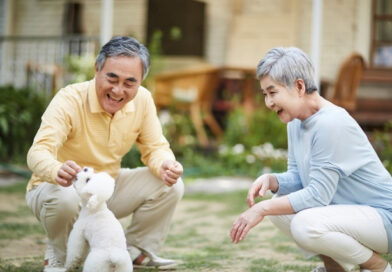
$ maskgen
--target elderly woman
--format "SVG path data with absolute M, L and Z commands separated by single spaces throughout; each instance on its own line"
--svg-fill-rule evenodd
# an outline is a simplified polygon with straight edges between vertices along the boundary
M 250 208 L 239 216 L 233 225 L 230 233 L 232 241 L 236 243 L 244 239 L 250 230 L 268 216 L 275 225 L 294 240 L 298 246 L 310 255 L 318 254 L 324 263 L 324 267 L 318 267 L 312 271 L 347 271 L 358 265 L 362 271 L 392 271 L 391 266 L 379 255 L 392 250 L 392 178 L 379 159 L 364 133 L 356 122 L 344 109 L 329 102 L 318 94 L 314 78 L 314 69 L 307 55 L 297 48 L 274 48 L 267 53 L 257 66 L 257 74 L 267 107 L 276 112 L 282 123 L 287 123 L 288 141 L 288 172 L 276 174 L 265 174 L 256 179 L 248 191 L 247 201 Z M 263 197 L 268 189 L 277 195 L 271 199 L 255 203 L 256 196 Z

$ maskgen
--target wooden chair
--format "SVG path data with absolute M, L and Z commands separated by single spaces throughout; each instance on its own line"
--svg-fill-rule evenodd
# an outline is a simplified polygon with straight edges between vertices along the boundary
M 339 70 L 330 101 L 335 104 L 344 108 L 350 112 L 353 112 L 356 108 L 356 102 L 357 92 L 365 66 L 364 58 L 359 54 L 353 53 L 343 62 Z
M 173 104 L 184 107 L 189 110 L 191 119 L 195 128 L 198 140 L 201 146 L 208 146 L 209 142 L 204 126 L 205 123 L 211 130 L 214 135 L 219 139 L 223 134 L 222 129 L 212 114 L 212 104 L 219 81 L 219 68 L 211 66 L 197 68 L 170 72 L 155 76 L 155 83 L 154 98 L 157 108 L 167 107 Z

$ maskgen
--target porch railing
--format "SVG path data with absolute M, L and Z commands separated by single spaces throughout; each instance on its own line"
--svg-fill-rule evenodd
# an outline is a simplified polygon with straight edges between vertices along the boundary
M 81 56 L 95 56 L 99 49 L 99 37 L 75 36 L 0 36 L 0 85 L 10 84 L 16 87 L 20 87 L 28 85 L 51 93 L 54 88 L 58 88 L 63 82 L 63 74 L 59 72 L 64 68 L 66 56 L 70 56 L 74 55 Z

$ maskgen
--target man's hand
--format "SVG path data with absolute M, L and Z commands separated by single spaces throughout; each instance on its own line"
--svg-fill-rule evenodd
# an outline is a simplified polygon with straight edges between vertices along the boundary
M 81 171 L 83 169 L 75 162 L 70 160 L 63 163 L 63 164 L 58 171 L 55 180 L 58 184 L 62 186 L 67 187 L 71 185 L 74 178 L 76 177 L 77 173 Z
M 160 171 L 160 175 L 161 179 L 165 182 L 166 185 L 171 186 L 177 182 L 178 178 L 180 178 L 183 172 L 183 168 L 182 166 L 179 162 L 171 160 L 167 160 L 162 163 L 162 165 Z

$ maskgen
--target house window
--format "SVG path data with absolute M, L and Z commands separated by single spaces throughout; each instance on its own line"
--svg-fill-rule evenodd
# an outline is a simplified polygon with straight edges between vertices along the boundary
M 192 0 L 148 0 L 148 16 L 147 39 L 148 45 L 153 40 L 154 36 L 157 32 L 161 33 L 161 43 L 162 53 L 165 55 L 179 56 L 183 55 L 188 56 L 198 56 L 202 57 L 204 55 L 205 25 L 205 3 L 200 1 Z
M 81 19 L 82 10 L 82 6 L 81 3 L 75 2 L 67 2 L 65 5 L 63 21 L 63 33 L 66 35 L 78 34 L 82 34 Z
M 370 62 L 372 68 L 385 68 L 392 69 L 392 0 L 373 0 L 373 14 L 372 20 L 373 24 L 372 31 L 371 59 L 371 64 Z

